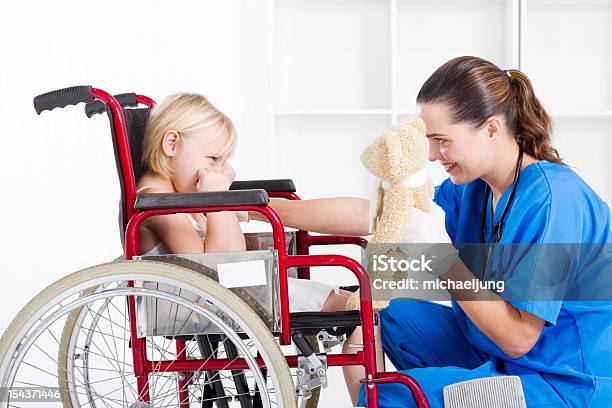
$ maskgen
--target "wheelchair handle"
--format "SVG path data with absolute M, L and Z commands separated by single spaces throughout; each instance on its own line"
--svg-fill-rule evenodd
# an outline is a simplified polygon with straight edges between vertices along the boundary
M 138 102 L 136 98 L 136 93 L 125 93 L 121 94 L 113 95 L 122 108 L 127 107 L 138 107 Z M 92 102 L 87 103 L 85 107 L 85 113 L 88 118 L 90 118 L 96 114 L 100 114 L 106 112 L 106 104 L 101 101 L 97 100 Z
M 39 116 L 42 111 L 49 110 L 56 108 L 62 108 L 68 105 L 75 105 L 82 102 L 85 103 L 93 102 L 92 90 L 92 86 L 75 86 L 73 87 L 65 88 L 49 92 L 39 95 L 34 98 L 34 107 Z

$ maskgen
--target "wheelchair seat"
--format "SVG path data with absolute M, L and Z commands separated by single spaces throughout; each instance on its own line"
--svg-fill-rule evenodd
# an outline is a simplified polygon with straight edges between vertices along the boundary
M 354 310 L 349 311 L 327 312 L 295 312 L 290 314 L 291 329 L 295 331 L 299 329 L 305 336 L 315 335 L 322 330 L 326 330 L 330 335 L 339 336 L 346 334 L 348 336 L 354 331 L 356 327 L 361 325 L 360 311 Z

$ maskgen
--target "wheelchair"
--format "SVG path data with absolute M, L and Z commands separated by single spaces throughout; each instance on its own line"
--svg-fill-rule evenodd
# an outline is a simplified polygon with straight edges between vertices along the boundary
M 146 120 L 155 103 L 151 98 L 133 93 L 114 95 L 90 86 L 79 86 L 48 92 L 33 99 L 37 113 L 84 102 L 87 116 L 108 113 L 121 190 L 120 229 L 125 255 L 109 263 L 93 266 L 66 276 L 41 292 L 22 309 L 0 338 L 0 407 L 33 407 L 37 406 L 146 408 L 153 407 L 316 407 L 319 388 L 326 386 L 328 366 L 363 365 L 368 407 L 378 407 L 377 384 L 398 382 L 408 386 L 418 407 L 430 406 L 418 384 L 408 375 L 376 371 L 374 336 L 375 316 L 372 309 L 370 284 L 364 268 L 356 260 L 340 255 L 309 255 L 310 246 L 345 244 L 365 246 L 368 241 L 358 237 L 310 235 L 307 231 L 286 232 L 278 215 L 268 204 L 270 197 L 299 200 L 292 180 L 268 180 L 234 181 L 229 191 L 204 193 L 136 194 L 135 183 L 143 171 L 139 162 Z M 269 220 L 273 233 L 246 236 L 250 251 L 233 253 L 140 256 L 139 226 L 146 218 L 156 215 L 219 211 L 257 211 Z M 334 266 L 347 268 L 356 276 L 361 296 L 359 311 L 289 313 L 288 274 L 309 280 L 311 267 Z M 328 354 L 329 348 L 342 342 L 358 325 L 363 329 L 363 345 L 353 354 Z M 250 287 L 223 285 L 219 282 L 238 269 L 243 276 L 260 279 Z

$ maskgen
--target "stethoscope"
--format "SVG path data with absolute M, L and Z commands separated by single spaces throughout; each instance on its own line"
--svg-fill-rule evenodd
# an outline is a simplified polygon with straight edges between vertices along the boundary
M 503 232 L 503 227 L 505 219 L 513 201 L 520 176 L 523 158 L 523 149 L 521 144 L 519 142 L 519 152 L 515 169 L 513 181 L 509 197 L 505 205 L 501 215 L 497 223 L 493 227 L 493 233 L 495 237 L 495 247 L 501 240 Z M 480 227 L 480 242 L 481 254 L 483 261 L 483 273 L 486 269 L 487 262 L 493 248 L 491 246 L 486 256 L 482 253 L 484 243 L 485 245 L 484 233 L 486 221 L 488 201 L 491 190 L 489 185 L 485 183 L 486 186 L 482 203 Z

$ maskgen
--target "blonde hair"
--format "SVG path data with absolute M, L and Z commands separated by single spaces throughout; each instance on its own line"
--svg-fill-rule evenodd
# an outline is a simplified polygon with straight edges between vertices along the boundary
M 171 130 L 180 133 L 187 134 L 202 130 L 216 124 L 220 124 L 222 129 L 226 130 L 229 135 L 221 153 L 231 157 L 235 151 L 237 140 L 235 128 L 229 117 L 216 108 L 207 98 L 200 94 L 184 93 L 178 93 L 167 97 L 152 110 L 145 128 L 141 161 L 143 165 L 152 171 L 164 176 L 170 177 L 172 173 L 168 157 L 164 154 L 162 145 L 164 135 Z

